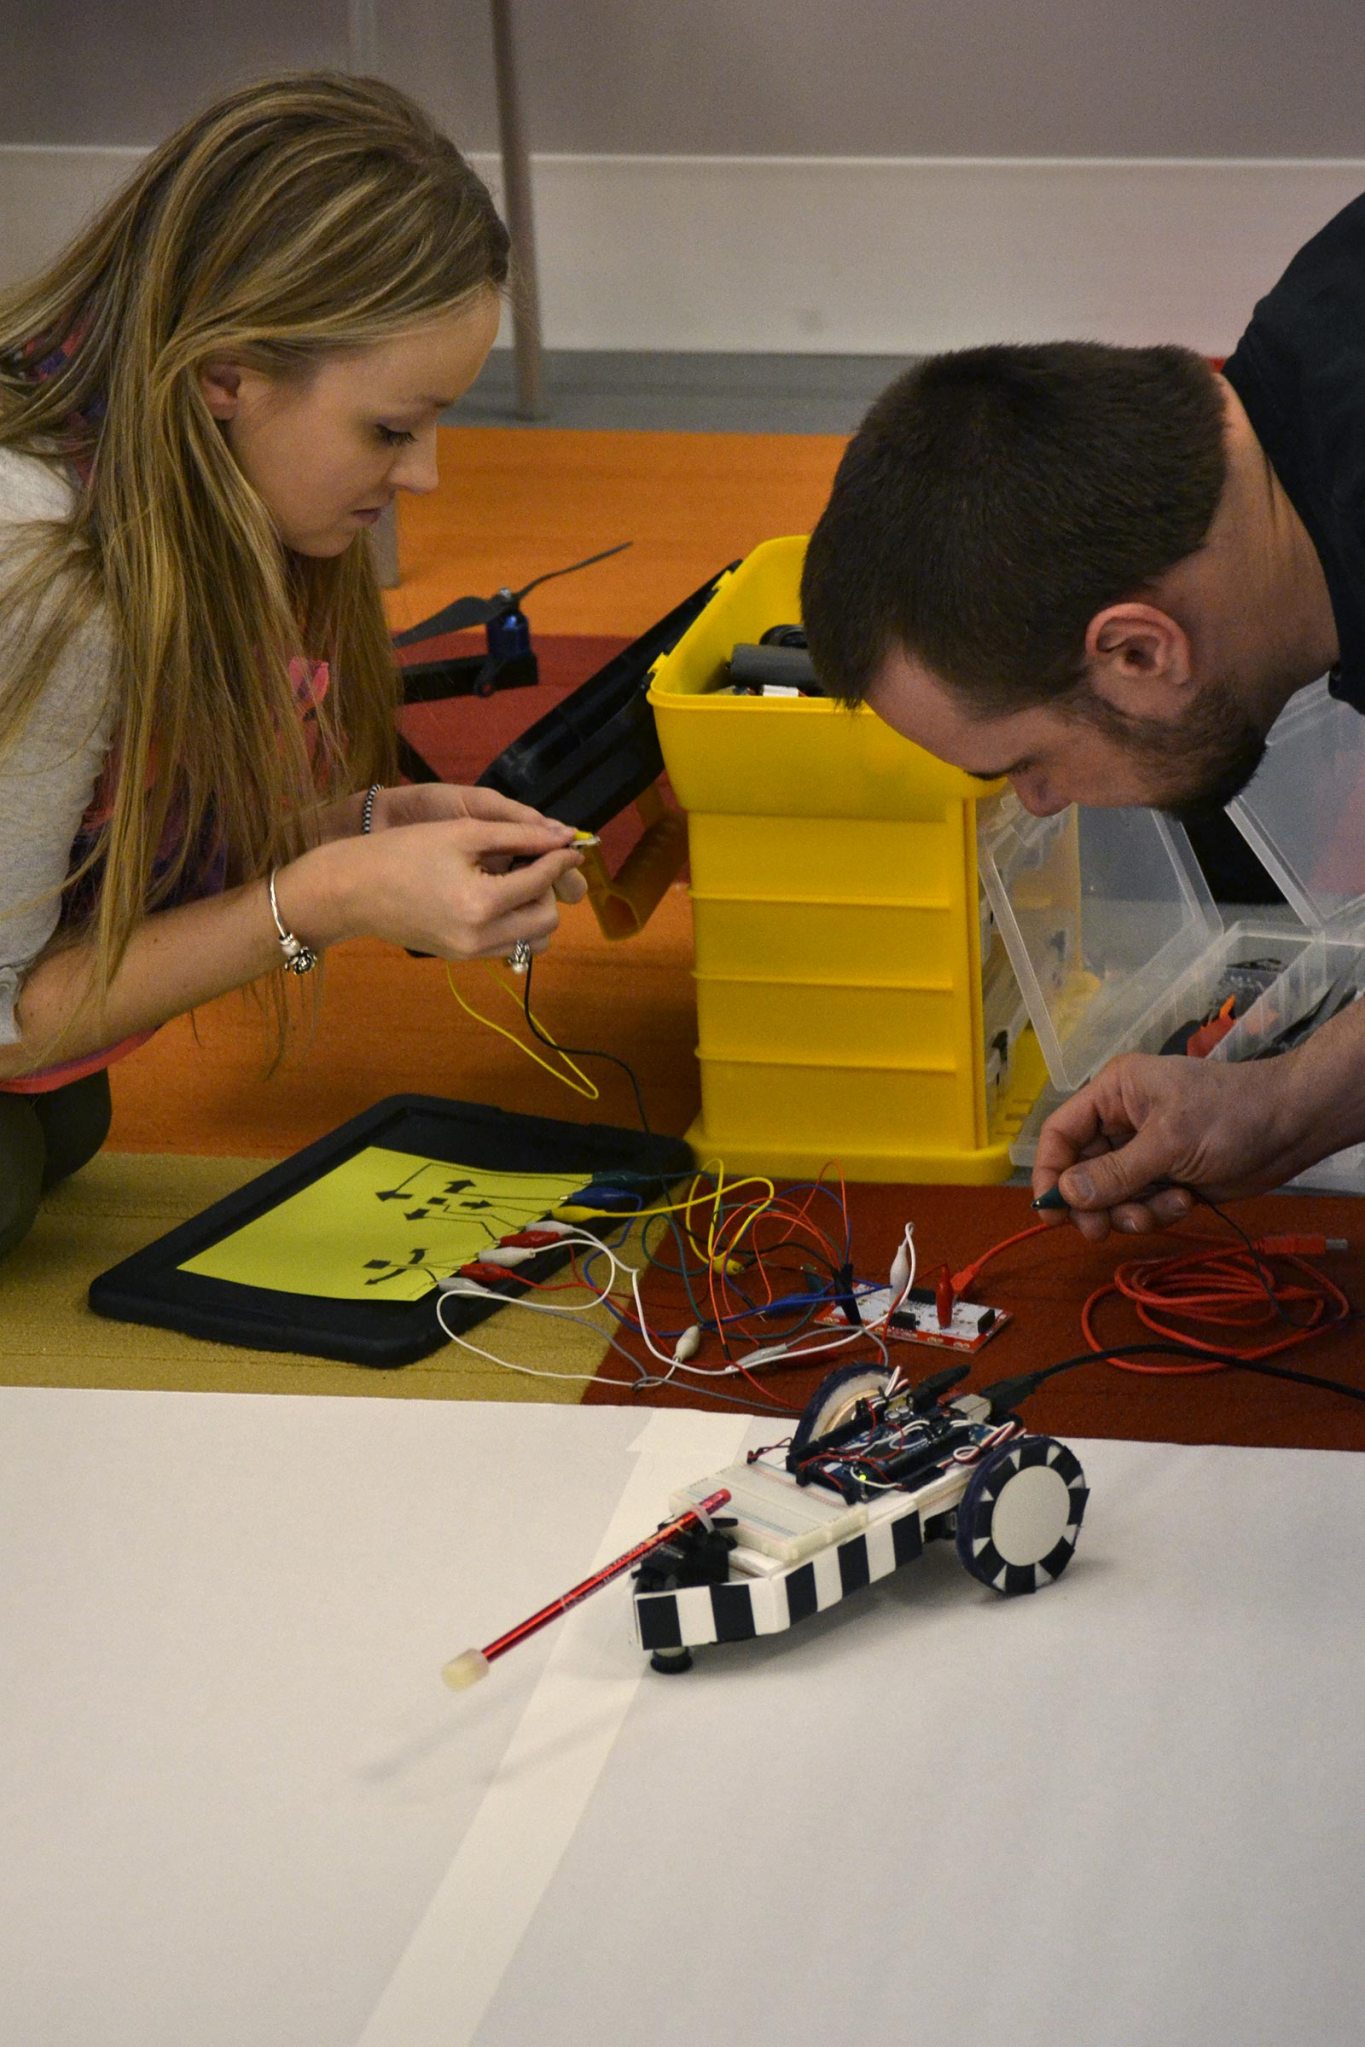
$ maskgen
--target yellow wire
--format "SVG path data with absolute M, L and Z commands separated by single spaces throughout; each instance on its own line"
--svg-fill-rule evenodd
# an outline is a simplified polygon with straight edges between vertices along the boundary
M 738 1191 L 750 1185 L 766 1189 L 764 1196 L 749 1203 L 749 1212 L 733 1235 L 727 1255 L 733 1255 L 743 1237 L 775 1198 L 775 1184 L 769 1179 L 756 1175 L 739 1178 L 729 1184 L 729 1198 L 732 1209 Z M 708 1230 L 706 1258 L 709 1265 L 716 1259 L 716 1236 L 724 1218 L 724 1200 L 726 1189 L 724 1162 L 718 1159 L 707 1163 L 706 1172 L 713 1164 L 716 1171 L 709 1173 L 715 1184 L 711 1205 L 711 1218 Z M 702 1255 L 689 1230 L 688 1234 L 698 1255 Z M 700 1176 L 693 1183 L 694 1192 Z
M 683 1215 L 682 1228 L 695 1254 L 710 1266 L 716 1257 L 716 1237 L 725 1213 L 726 1180 L 724 1162 L 717 1158 L 706 1162 L 694 1176 L 687 1196 L 681 1201 L 629 1212 L 630 1221 L 665 1215 Z M 445 969 L 450 990 L 463 1010 L 477 1023 L 503 1037 L 530 1060 L 576 1094 L 590 1101 L 600 1100 L 600 1092 L 565 1050 L 559 1049 L 558 1055 L 575 1078 L 571 1079 L 511 1031 L 473 1008 L 460 992 L 448 961 Z M 761 1198 L 753 1200 L 728 1249 L 731 1256 L 743 1237 L 776 1196 L 775 1182 L 763 1175 L 748 1175 L 728 1183 L 730 1205 L 739 1191 L 750 1186 L 764 1190 Z M 705 1253 L 698 1242 L 690 1220 L 695 1209 L 705 1205 L 710 1209 Z M 482 964 L 519 1010 L 523 1005 L 516 991 L 486 959 Z M 619 1211 L 581 1207 L 582 1217 L 618 1217 Z M 701 1188 L 704 1177 L 715 1183 L 709 1191 Z
M 473 1008 L 459 991 L 449 962 L 445 972 L 450 990 L 461 1007 L 475 1022 L 503 1037 L 525 1056 L 571 1091 L 590 1101 L 600 1100 L 600 1092 L 566 1052 L 560 1051 L 559 1056 L 575 1078 L 570 1078 L 514 1033 Z M 499 976 L 491 961 L 483 961 L 497 986 L 501 986 L 520 1010 L 521 1002 L 514 989 Z
M 680 1201 L 627 1212 L 592 1208 L 573 1204 L 575 1214 L 584 1218 L 610 1216 L 622 1221 L 634 1221 L 662 1215 L 681 1215 L 685 1217 L 682 1228 L 696 1256 L 709 1263 L 714 1257 L 716 1232 L 723 1218 L 722 1208 L 726 1187 L 723 1161 L 713 1159 L 695 1174 L 687 1196 Z M 737 1231 L 736 1243 L 775 1197 L 775 1184 L 764 1176 L 750 1175 L 728 1183 L 731 1204 L 738 1190 L 751 1186 L 767 1190 L 763 1197 L 752 1202 L 752 1213 Z M 706 1249 L 699 1244 L 690 1224 L 691 1211 L 704 1205 L 711 1210 Z M 700 1184 L 704 1176 L 715 1180 L 715 1189 L 701 1189 Z

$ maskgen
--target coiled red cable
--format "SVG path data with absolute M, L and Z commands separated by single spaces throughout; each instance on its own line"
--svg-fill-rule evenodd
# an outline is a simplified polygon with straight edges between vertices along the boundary
M 1101 1304 L 1112 1297 L 1127 1300 L 1143 1326 L 1161 1340 L 1179 1344 L 1197 1355 L 1185 1360 L 1108 1359 L 1116 1368 L 1153 1375 L 1187 1375 L 1228 1369 L 1228 1352 L 1251 1361 L 1269 1358 L 1321 1336 L 1353 1318 L 1353 1304 L 1331 1278 L 1286 1244 L 1301 1241 L 1271 1237 L 1251 1240 L 1248 1249 L 1225 1247 L 1184 1257 L 1131 1260 L 1116 1268 L 1111 1281 L 1093 1291 L 1082 1308 L 1081 1323 L 1087 1343 L 1097 1351 L 1102 1347 L 1094 1325 Z M 1237 1335 L 1269 1328 L 1280 1331 L 1272 1340 L 1259 1343 L 1240 1342 Z M 1200 1330 L 1221 1332 L 1215 1337 L 1200 1335 Z M 1325 1239 L 1317 1239 L 1314 1246 L 1326 1249 Z
M 1087 1345 L 1096 1352 L 1104 1350 L 1094 1324 L 1102 1304 L 1111 1299 L 1126 1299 L 1143 1326 L 1162 1342 L 1175 1343 L 1192 1353 L 1188 1360 L 1142 1361 L 1111 1356 L 1106 1360 L 1117 1369 L 1153 1375 L 1188 1375 L 1229 1369 L 1229 1353 L 1257 1362 L 1312 1340 L 1351 1320 L 1357 1311 L 1341 1288 L 1307 1258 L 1343 1246 L 1320 1235 L 1281 1233 L 1251 1239 L 1217 1208 L 1213 1210 L 1243 1239 L 1238 1247 L 1203 1230 L 1179 1232 L 1216 1248 L 1183 1256 L 1131 1259 L 1117 1267 L 1111 1279 L 1093 1291 L 1083 1305 L 1080 1320 Z M 1068 1237 L 1045 1223 L 1023 1230 L 993 1246 L 952 1277 L 955 1294 L 964 1293 L 984 1266 L 1009 1247 L 1040 1234 Z M 1257 1345 L 1239 1342 L 1235 1334 L 1277 1327 L 1274 1339 Z

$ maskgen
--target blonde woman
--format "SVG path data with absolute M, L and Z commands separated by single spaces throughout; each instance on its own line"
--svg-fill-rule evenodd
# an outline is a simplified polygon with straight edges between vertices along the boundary
M 44 1189 L 87 1160 L 108 1131 L 108 1066 L 171 1017 L 274 971 L 305 972 L 330 943 L 365 933 L 448 958 L 541 949 L 556 925 L 556 897 L 582 893 L 569 829 L 484 790 L 392 787 L 397 679 L 365 532 L 398 493 L 436 487 L 436 419 L 475 379 L 495 335 L 508 241 L 485 189 L 452 145 L 401 95 L 375 81 L 301 74 L 232 93 L 175 134 L 42 277 L 0 299 L 0 1257 L 25 1234 Z

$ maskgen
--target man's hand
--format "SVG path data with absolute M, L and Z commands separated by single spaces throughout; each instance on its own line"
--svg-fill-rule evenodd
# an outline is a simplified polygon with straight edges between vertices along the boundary
M 1138 1233 L 1179 1222 L 1191 1210 L 1191 1196 L 1179 1187 L 1160 1187 L 1174 1180 L 1219 1200 L 1276 1187 L 1349 1137 L 1323 1135 L 1295 1055 L 1243 1065 L 1178 1057 L 1129 1054 L 1116 1058 L 1047 1120 L 1040 1134 L 1033 1176 L 1035 1198 L 1058 1186 L 1080 1233 L 1095 1242 L 1115 1228 Z

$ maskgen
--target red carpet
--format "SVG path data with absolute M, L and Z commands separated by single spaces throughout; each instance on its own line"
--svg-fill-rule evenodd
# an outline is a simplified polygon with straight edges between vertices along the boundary
M 541 679 L 537 688 L 505 690 L 485 699 L 462 698 L 406 708 L 399 722 L 403 733 L 443 779 L 459 783 L 473 782 L 498 753 L 629 643 L 624 638 L 589 635 L 536 635 L 533 641 Z M 445 659 L 484 651 L 483 633 L 464 633 L 425 643 L 400 657 L 406 662 Z
M 1061 1376 L 1040 1389 L 1024 1410 L 1031 1427 L 1061 1435 L 1332 1449 L 1365 1449 L 1365 1403 L 1237 1370 L 1182 1377 L 1150 1377 L 1095 1363 Z M 975 1358 L 972 1379 L 979 1384 L 1038 1368 L 1083 1350 L 1079 1311 L 1086 1298 L 1124 1259 L 1212 1247 L 1172 1235 L 1088 1245 L 1067 1227 L 1008 1250 L 984 1271 L 972 1292 L 985 1304 L 1009 1310 L 1015 1319 Z M 914 1218 L 921 1273 L 933 1276 L 942 1260 L 959 1269 L 997 1241 L 1035 1222 L 1023 1188 L 876 1187 L 849 1187 L 856 1269 L 860 1277 L 884 1276 L 906 1220 Z M 1317 1261 L 1352 1300 L 1365 1301 L 1365 1208 L 1351 1198 L 1275 1195 L 1237 1204 L 1230 1211 L 1247 1233 L 1288 1232 L 1347 1237 L 1352 1249 Z M 1270 1361 L 1365 1389 L 1363 1327 L 1349 1324 Z M 870 1352 L 870 1347 L 854 1347 L 799 1370 L 763 1374 L 762 1383 L 782 1405 L 801 1406 L 827 1369 Z M 693 1320 L 678 1280 L 654 1268 L 644 1293 L 653 1324 L 675 1330 Z M 714 1404 L 690 1381 L 682 1394 L 666 1388 L 638 1396 L 595 1384 L 584 1397 L 591 1402 L 699 1406 Z M 1143 1332 L 1125 1303 L 1100 1311 L 1099 1334 L 1115 1344 L 1140 1340 Z M 904 1346 L 892 1352 L 926 1376 L 949 1358 L 942 1351 Z M 1196 1218 L 1195 1227 L 1238 1242 L 1212 1215 Z M 710 1366 L 723 1362 L 717 1341 L 710 1337 L 697 1360 Z M 724 1392 L 750 1397 L 744 1380 L 725 1380 Z M 1274 1332 L 1263 1329 L 1248 1341 L 1265 1342 Z M 599 1368 L 609 1374 L 620 1366 L 615 1359 Z M 790 1426 L 774 1422 L 777 1437 Z

